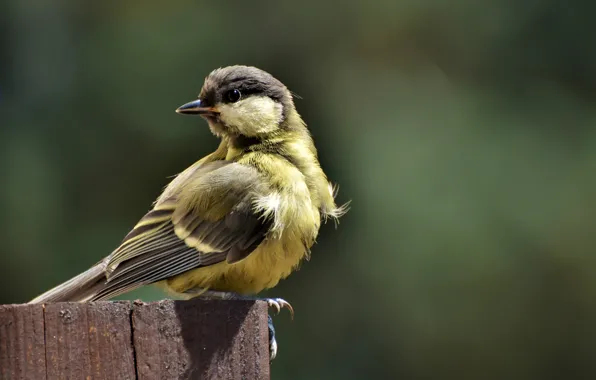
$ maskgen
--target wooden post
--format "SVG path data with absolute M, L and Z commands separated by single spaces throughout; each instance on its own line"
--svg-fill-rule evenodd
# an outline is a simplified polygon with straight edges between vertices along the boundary
M 156 379 L 270 379 L 268 338 L 267 305 L 262 301 L 215 301 L 197 299 L 188 301 L 174 301 L 168 300 L 150 303 L 118 301 L 113 302 L 0 305 L 0 380 L 109 379 L 151 380 Z

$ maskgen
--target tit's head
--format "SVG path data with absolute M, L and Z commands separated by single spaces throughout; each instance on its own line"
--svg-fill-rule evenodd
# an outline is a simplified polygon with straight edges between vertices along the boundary
M 206 78 L 198 99 L 179 107 L 176 112 L 182 114 L 199 115 L 206 119 L 213 133 L 219 136 L 224 135 L 254 137 L 264 137 L 283 128 L 289 112 L 294 109 L 294 105 L 291 94 L 285 85 L 268 73 L 255 67 L 243 66 L 231 66 L 214 70 Z

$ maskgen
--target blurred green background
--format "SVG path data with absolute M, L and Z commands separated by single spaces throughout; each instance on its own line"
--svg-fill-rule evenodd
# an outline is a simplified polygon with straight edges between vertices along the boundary
M 108 254 L 150 206 L 168 179 L 217 146 L 203 120 L 175 115 L 174 108 L 197 97 L 204 78 L 212 69 L 233 64 L 255 65 L 274 74 L 302 98 L 296 105 L 309 125 L 319 149 L 321 162 L 332 180 L 340 184 L 339 201 L 352 200 L 352 207 L 336 231 L 330 222 L 322 230 L 311 261 L 267 294 L 287 298 L 298 312 L 293 322 L 286 312 L 275 318 L 281 352 L 272 365 L 273 379 L 551 379 L 596 377 L 596 216 L 596 59 L 594 15 L 596 3 L 584 1 L 454 1 L 414 0 L 329 3 L 311 0 L 288 2 L 136 2 L 8 1 L 0 4 L 0 303 L 21 303 L 80 272 Z M 154 300 L 164 295 L 149 287 L 127 297 Z

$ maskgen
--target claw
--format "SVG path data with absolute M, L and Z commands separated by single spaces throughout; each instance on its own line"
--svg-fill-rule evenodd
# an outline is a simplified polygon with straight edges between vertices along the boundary
M 277 354 L 278 349 L 277 342 L 275 336 L 275 330 L 271 316 L 268 316 L 269 341 L 270 357 L 270 361 L 274 360 Z
M 276 358 L 277 352 L 277 343 L 275 339 L 273 339 L 270 344 L 270 361 L 272 361 Z
M 289 303 L 283 299 L 279 298 L 270 298 L 266 299 L 267 302 L 269 307 L 272 307 L 276 309 L 276 313 L 279 314 L 281 311 L 281 309 L 286 308 L 290 311 L 292 320 L 294 317 L 294 312 L 293 308 L 290 303 Z

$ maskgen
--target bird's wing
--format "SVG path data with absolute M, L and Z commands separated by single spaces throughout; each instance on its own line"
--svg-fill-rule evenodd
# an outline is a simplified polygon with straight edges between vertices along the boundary
M 264 239 L 271 224 L 270 220 L 255 212 L 253 205 L 255 194 L 261 193 L 266 185 L 254 168 L 225 161 L 216 161 L 199 166 L 173 189 L 166 189 L 169 197 L 160 199 L 152 210 L 145 215 L 106 261 L 107 280 L 92 300 L 108 299 L 143 285 L 163 280 L 190 270 L 224 261 L 231 263 L 241 260 L 250 254 Z

